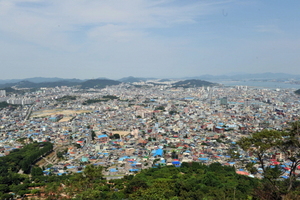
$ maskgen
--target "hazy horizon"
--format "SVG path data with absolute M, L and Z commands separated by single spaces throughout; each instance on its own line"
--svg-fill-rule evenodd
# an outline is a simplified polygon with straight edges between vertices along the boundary
M 0 33 L 1 70 L 0 79 L 23 79 L 33 77 L 53 77 L 87 79 L 102 77 L 117 79 L 130 76 L 139 77 L 156 77 L 160 78 L 171 77 L 190 77 L 208 74 L 218 75 L 240 73 L 263 73 L 268 72 L 294 74 L 300 74 L 300 47 L 300 23 L 298 23 L 300 2 L 293 1 L 223 0 L 214 1 L 194 0 L 187 1 L 173 0 L 136 0 L 128 1 L 116 0 L 108 1 L 98 0 L 66 1 L 42 0 L 0 0 L 0 18 L 1 22 Z
M 41 79 L 75 79 L 82 80 L 99 79 L 120 80 L 126 78 L 132 78 L 153 79 L 180 79 L 184 80 L 189 79 L 195 79 L 193 78 L 199 79 L 204 78 L 205 80 L 205 77 L 209 79 L 215 80 L 220 79 L 221 81 L 224 76 L 225 80 L 229 80 L 233 79 L 240 78 L 240 80 L 253 79 L 290 79 L 294 77 L 299 78 L 300 78 L 300 75 L 296 74 L 279 73 L 275 73 L 267 72 L 265 73 L 257 73 L 253 74 L 249 73 L 229 74 L 224 74 L 218 75 L 208 74 L 196 75 L 187 77 L 181 76 L 183 77 L 162 77 L 158 76 L 154 77 L 154 76 L 150 77 L 144 76 L 131 76 L 131 75 L 123 77 L 116 78 L 104 77 L 99 77 L 83 78 L 73 77 L 69 78 L 57 76 L 49 77 L 43 77 L 39 76 L 33 77 L 18 78 L 4 79 L 0 79 L 0 81 L 20 80 Z M 260 77 L 263 75 L 267 75 L 268 76 Z M 280 76 L 283 75 L 284 77 Z

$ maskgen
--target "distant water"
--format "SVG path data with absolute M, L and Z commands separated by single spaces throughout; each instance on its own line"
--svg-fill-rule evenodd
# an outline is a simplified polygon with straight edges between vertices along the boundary
M 300 85 L 283 83 L 284 82 L 275 82 L 251 81 L 231 81 L 225 80 L 227 81 L 221 80 L 210 81 L 222 84 L 226 86 L 242 86 L 257 87 L 275 89 L 300 89 Z

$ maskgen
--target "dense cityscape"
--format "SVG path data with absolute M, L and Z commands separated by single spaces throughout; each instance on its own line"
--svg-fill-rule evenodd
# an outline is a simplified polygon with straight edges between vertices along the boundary
M 253 165 L 257 170 L 250 170 L 245 167 L 245 163 L 256 163 L 255 157 L 250 153 L 241 149 L 236 143 L 242 138 L 266 129 L 280 131 L 285 130 L 289 127 L 289 123 L 299 119 L 300 99 L 291 89 L 276 89 L 258 88 L 243 86 L 227 86 L 221 85 L 210 87 L 172 87 L 167 84 L 158 85 L 121 83 L 120 85 L 108 86 L 102 89 L 81 89 L 65 86 L 50 88 L 44 88 L 23 94 L 6 94 L 5 90 L 1 90 L 2 99 L 11 105 L 1 109 L 0 113 L 1 121 L 0 127 L 1 139 L 1 156 L 6 156 L 12 151 L 30 143 L 51 142 L 53 146 L 53 152 L 36 162 L 35 166 L 42 168 L 44 176 L 55 175 L 59 176 L 77 173 L 81 173 L 87 165 L 101 166 L 105 167 L 102 173 L 107 180 L 118 179 L 138 173 L 144 169 L 166 166 L 180 167 L 182 163 L 198 162 L 207 165 L 217 162 L 224 166 L 234 166 L 236 173 L 253 178 L 263 178 L 260 164 Z M 283 154 L 276 152 L 268 152 L 268 159 L 265 164 L 270 167 L 278 165 L 286 171 L 280 177 L 288 177 L 290 161 Z M 300 172 L 297 167 L 296 174 Z

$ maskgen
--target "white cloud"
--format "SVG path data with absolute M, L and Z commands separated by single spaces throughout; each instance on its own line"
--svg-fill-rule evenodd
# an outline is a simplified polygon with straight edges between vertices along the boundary
M 2 0 L 0 3 L 0 19 L 2 22 L 0 29 L 1 32 L 8 34 L 15 38 L 50 48 L 70 50 L 74 49 L 77 44 L 71 34 L 80 34 L 88 38 L 92 36 L 106 37 L 109 40 L 114 37 L 118 40 L 127 40 L 131 37 L 147 35 L 146 29 L 153 28 L 170 27 L 178 24 L 195 23 L 196 17 L 210 13 L 212 9 L 208 3 L 201 1 L 194 3 L 183 5 L 178 5 L 176 1 L 166 0 L 149 1 L 139 0 L 129 0 L 131 1 L 117 0 L 108 1 L 100 0 L 66 0 L 62 1 L 54 0 L 50 1 L 38 0 L 12 0 L 8 1 Z

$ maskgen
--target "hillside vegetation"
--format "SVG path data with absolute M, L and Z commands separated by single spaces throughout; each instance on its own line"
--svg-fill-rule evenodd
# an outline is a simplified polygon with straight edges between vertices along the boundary
M 182 200 L 191 199 L 247 199 L 251 198 L 254 191 L 259 182 L 259 180 L 236 174 L 234 167 L 223 166 L 218 163 L 214 163 L 208 166 L 198 163 L 183 163 L 181 167 L 170 166 L 146 169 L 134 176 L 133 175 L 127 176 L 122 179 L 111 180 L 108 182 L 103 178 L 102 173 L 103 168 L 92 165 L 87 166 L 82 174 L 76 174 L 68 180 L 63 181 L 64 188 L 59 183 L 54 186 L 54 183 L 48 185 L 45 190 L 49 192 L 49 188 L 56 188 L 56 191 L 53 190 L 49 199 L 57 199 L 63 194 L 68 197 L 72 197 L 75 199 L 112 199 L 116 200 L 127 199 L 159 199 L 163 200 L 174 199 Z
M 75 86 L 79 87 L 83 89 L 94 88 L 105 88 L 106 86 L 117 85 L 121 83 L 122 82 L 106 79 L 93 79 L 84 81 L 79 82 L 79 81 L 66 80 L 51 82 L 39 82 L 39 83 L 27 81 L 21 81 L 17 83 L 8 83 L 0 85 L 0 88 L 7 88 L 15 86 L 15 87 L 20 88 L 32 88 L 51 87 L 56 87 L 67 86 L 72 87 L 70 86 Z
M 196 79 L 192 79 L 190 80 L 186 80 L 177 82 L 172 85 L 175 87 L 182 87 L 186 88 L 193 87 L 199 87 L 206 86 L 204 87 L 210 86 L 214 86 L 217 84 L 210 82 Z

